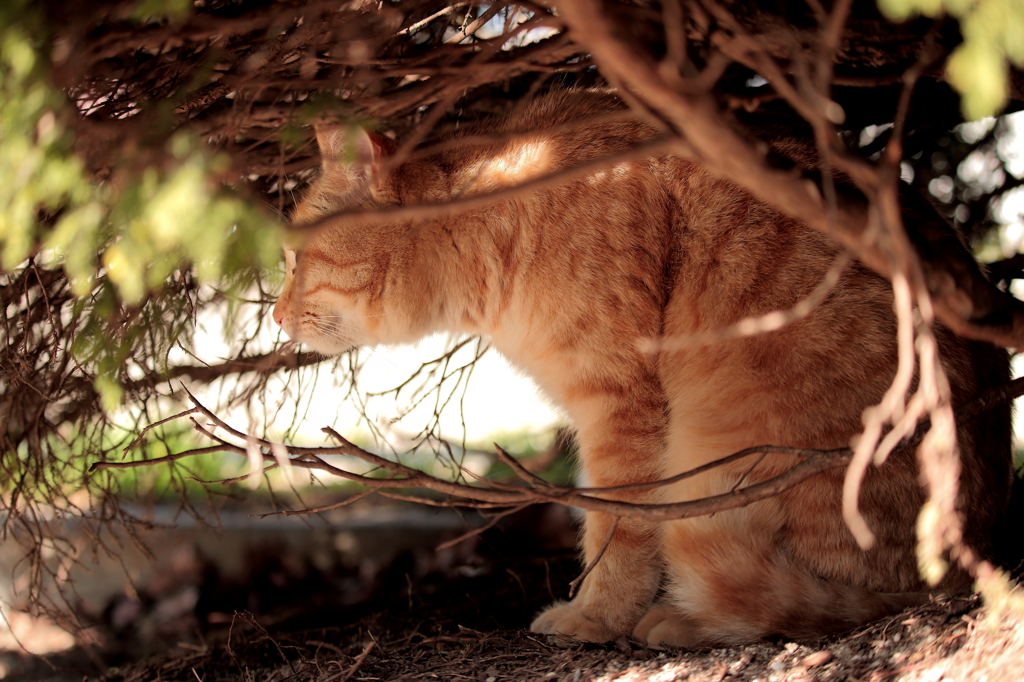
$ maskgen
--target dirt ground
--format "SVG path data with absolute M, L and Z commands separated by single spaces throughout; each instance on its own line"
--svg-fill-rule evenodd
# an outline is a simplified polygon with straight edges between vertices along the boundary
M 44 659 L 8 652 L 6 681 L 57 682 L 86 679 L 107 682 L 211 682 L 243 680 L 265 682 L 347 682 L 351 680 L 476 680 L 483 682 L 534 680 L 625 682 L 629 681 L 774 682 L 811 680 L 865 682 L 1019 681 L 1024 678 L 1024 629 L 1017 614 L 989 617 L 974 595 L 946 597 L 845 635 L 810 642 L 768 641 L 748 646 L 688 652 L 650 650 L 624 640 L 607 646 L 567 646 L 524 630 L 536 611 L 554 598 L 564 597 L 579 568 L 573 556 L 571 519 L 556 510 L 538 508 L 445 551 L 407 551 L 382 566 L 350 565 L 346 571 L 321 571 L 289 554 L 261 549 L 244 581 L 232 583 L 201 562 L 164 583 L 159 597 L 115 600 L 80 638 L 81 646 Z

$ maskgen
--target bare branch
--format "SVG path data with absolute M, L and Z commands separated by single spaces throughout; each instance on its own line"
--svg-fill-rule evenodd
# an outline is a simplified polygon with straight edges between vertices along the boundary
M 499 513 L 493 515 L 491 519 L 485 524 L 451 540 L 445 542 L 437 546 L 436 550 L 442 550 L 454 546 L 471 538 L 478 536 L 487 530 L 494 527 L 501 519 L 524 509 L 532 503 L 527 502 L 507 509 Z
M 133 441 L 123 448 L 123 452 L 126 454 L 131 450 L 138 446 L 149 432 L 153 429 L 161 425 L 198 412 L 198 408 L 194 407 L 187 410 L 171 416 L 152 423 L 146 426 Z
M 544 487 L 531 485 L 532 473 L 523 487 L 499 486 L 485 480 L 486 488 L 444 480 L 368 452 L 351 443 L 328 426 L 323 430 L 342 445 L 335 447 L 314 448 L 287 446 L 252 437 L 231 427 L 191 396 L 196 408 L 218 426 L 243 442 L 253 442 L 260 447 L 262 460 L 275 464 L 274 447 L 287 452 L 292 466 L 325 472 L 363 485 L 372 490 L 384 492 L 396 489 L 422 488 L 452 496 L 443 506 L 459 506 L 467 502 L 515 506 L 543 502 L 548 502 L 616 515 L 656 520 L 665 520 L 704 515 L 736 508 L 773 496 L 825 471 L 845 466 L 852 454 L 849 449 L 823 451 L 769 446 L 749 448 L 688 472 L 652 483 L 604 488 L 571 488 L 545 483 Z M 778 476 L 728 493 L 694 501 L 668 504 L 644 504 L 605 499 L 595 495 L 663 486 L 730 463 L 738 459 L 762 453 L 782 453 L 796 455 L 804 460 Z M 390 478 L 378 478 L 353 473 L 327 463 L 320 456 L 337 454 L 349 455 L 389 472 Z M 141 467 L 199 453 L 198 449 L 157 459 L 118 463 L 97 462 L 93 469 Z M 197 430 L 220 443 L 202 451 L 229 451 L 246 457 L 247 447 L 217 438 L 211 431 L 196 423 Z M 428 501 L 417 496 L 416 501 Z
M 499 12 L 507 7 L 503 2 L 495 2 L 482 14 L 467 26 L 459 31 L 453 36 L 445 41 L 445 44 L 457 44 L 472 36 Z
M 545 480 L 527 469 L 514 457 L 509 454 L 498 444 L 494 444 L 499 460 L 511 468 L 519 477 L 530 485 L 542 490 L 551 488 L 551 485 Z
M 727 123 L 712 96 L 684 93 L 668 86 L 650 63 L 615 36 L 611 25 L 597 0 L 561 0 L 558 4 L 575 40 L 589 49 L 605 72 L 633 91 L 635 95 L 660 114 L 682 136 L 673 147 L 677 153 L 701 163 L 709 171 L 739 185 L 767 203 L 825 233 L 831 234 L 870 268 L 891 279 L 898 273 L 891 260 L 891 250 L 869 232 L 870 206 L 864 198 L 843 193 L 838 196 L 835 217 L 829 215 L 820 186 L 811 175 L 804 175 L 804 182 L 794 182 L 793 173 L 770 167 L 764 156 Z M 919 236 L 926 243 L 938 239 L 945 248 L 921 254 L 921 273 L 914 280 L 926 282 L 941 321 L 959 334 L 1012 347 L 1024 347 L 1024 303 L 993 287 L 984 277 L 969 253 L 926 226 L 921 226 Z M 876 194 L 880 183 L 867 174 L 857 180 L 862 190 Z
M 321 354 L 300 351 L 288 352 L 282 349 L 263 354 L 237 358 L 213 365 L 175 365 L 156 377 L 148 377 L 128 383 L 126 389 L 132 390 L 145 386 L 152 386 L 175 379 L 187 378 L 200 383 L 209 383 L 233 374 L 245 374 L 249 373 L 268 374 L 284 369 L 295 369 L 323 362 L 325 358 Z

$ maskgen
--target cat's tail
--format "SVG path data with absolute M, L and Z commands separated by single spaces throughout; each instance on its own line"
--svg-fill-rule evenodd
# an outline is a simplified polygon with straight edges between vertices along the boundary
M 779 608 L 764 621 L 765 635 L 777 635 L 797 639 L 806 639 L 847 631 L 871 622 L 929 602 L 929 592 L 888 593 L 875 591 L 854 585 L 846 585 L 821 579 L 803 570 L 799 570 L 787 576 L 786 583 L 779 584 Z M 799 595 L 787 594 L 794 589 L 799 591 Z
M 787 575 L 784 582 L 776 582 L 774 593 L 763 594 L 759 600 L 746 602 L 740 609 L 737 602 L 720 593 L 721 598 L 695 609 L 690 595 L 681 598 L 677 591 L 669 590 L 661 602 L 651 608 L 634 631 L 634 638 L 654 648 L 681 647 L 690 649 L 741 644 L 770 636 L 781 636 L 794 639 L 814 639 L 824 635 L 847 631 L 864 624 L 928 602 L 929 595 L 923 592 L 903 593 L 885 593 L 823 581 L 804 572 Z
M 675 536 L 666 543 L 667 583 L 662 605 L 662 616 L 674 611 L 672 618 L 651 617 L 667 621 L 657 624 L 648 618 L 644 628 L 662 642 L 648 641 L 651 645 L 665 644 L 686 647 L 737 644 L 769 636 L 780 636 L 803 639 L 845 631 L 927 601 L 927 592 L 884 592 L 823 577 L 807 567 L 773 542 L 758 542 L 758 537 L 749 535 L 741 542 L 729 537 L 726 528 L 720 527 L 697 538 L 696 551 L 685 551 L 680 527 Z

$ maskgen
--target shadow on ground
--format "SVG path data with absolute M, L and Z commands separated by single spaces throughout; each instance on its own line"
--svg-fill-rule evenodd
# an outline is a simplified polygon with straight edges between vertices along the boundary
M 296 529 L 250 539 L 241 557 L 215 557 L 217 546 L 232 554 L 240 550 L 221 533 L 219 542 L 187 540 L 170 545 L 171 554 L 141 587 L 113 592 L 79 637 L 81 645 L 45 659 L 7 651 L 4 658 L 9 680 L 66 682 L 84 677 L 112 682 L 214 682 L 234 680 L 336 682 L 355 680 L 475 680 L 491 682 L 518 680 L 600 681 L 687 680 L 706 682 L 811 680 L 880 682 L 884 681 L 1019 680 L 1024 666 L 1024 629 L 1014 615 L 985 619 L 975 596 L 944 598 L 849 634 L 813 642 L 769 641 L 748 646 L 690 652 L 651 651 L 623 640 L 611 645 L 562 648 L 553 640 L 524 630 L 535 612 L 555 598 L 564 598 L 578 568 L 572 547 L 575 531 L 571 516 L 560 507 L 534 507 L 455 545 L 434 549 L 483 521 L 471 515 L 430 516 L 401 532 L 383 525 L 321 527 L 300 543 Z

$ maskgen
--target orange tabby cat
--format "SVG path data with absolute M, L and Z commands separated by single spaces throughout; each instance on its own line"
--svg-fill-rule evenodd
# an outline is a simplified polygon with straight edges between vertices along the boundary
M 749 446 L 768 444 L 814 448 L 845 448 L 862 429 L 862 411 L 880 400 L 894 375 L 897 361 L 892 293 L 887 282 L 857 264 L 848 267 L 828 299 L 809 316 L 778 331 L 658 353 L 643 352 L 637 340 L 693 334 L 794 305 L 821 281 L 839 253 L 831 239 L 796 222 L 689 162 L 668 155 L 621 163 L 455 216 L 361 222 L 335 217 L 311 233 L 300 251 L 286 250 L 287 279 L 273 316 L 290 336 L 324 353 L 339 353 L 354 346 L 411 342 L 440 331 L 486 335 L 500 352 L 534 379 L 575 423 L 584 478 L 590 486 L 617 486 L 675 475 Z M 535 619 L 532 629 L 598 643 L 631 634 L 644 643 L 688 647 L 745 642 L 770 634 L 800 637 L 846 629 L 920 600 L 924 587 L 916 568 L 914 524 L 923 496 L 913 452 L 903 450 L 867 474 L 859 504 L 878 540 L 869 552 L 859 549 L 840 516 L 842 470 L 822 474 L 773 499 L 711 516 L 658 524 L 622 518 L 605 553 L 572 601 L 554 604 Z M 495 191 L 622 151 L 652 138 L 655 131 L 623 114 L 620 101 L 600 92 L 568 91 L 547 95 L 519 108 L 509 119 L 468 126 L 449 138 L 447 150 L 406 162 L 383 175 L 378 164 L 391 146 L 381 137 L 359 133 L 348 149 L 342 128 L 318 128 L 323 171 L 294 212 L 295 224 L 308 224 L 342 209 L 431 204 Z M 961 506 L 967 513 L 966 540 L 982 550 L 1008 498 L 1010 471 L 1009 408 L 1000 408 L 959 430 L 963 468 Z M 940 329 L 939 339 L 957 406 L 1008 376 L 1006 352 L 960 339 Z M 769 456 L 748 476 L 749 459 L 653 492 L 618 494 L 617 499 L 648 502 L 688 500 L 729 491 L 739 480 L 763 481 L 796 463 L 788 456 Z M 607 537 L 612 518 L 588 512 L 582 541 L 584 560 L 592 560 Z M 942 587 L 961 590 L 970 577 L 953 570 Z M 506 133 L 505 141 L 486 143 L 479 135 Z

